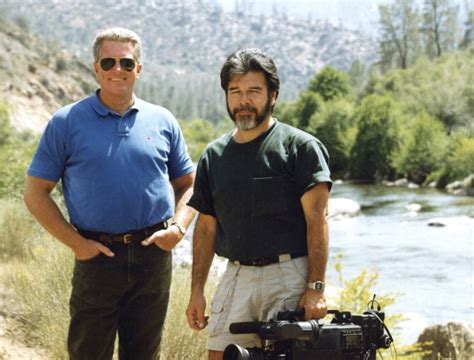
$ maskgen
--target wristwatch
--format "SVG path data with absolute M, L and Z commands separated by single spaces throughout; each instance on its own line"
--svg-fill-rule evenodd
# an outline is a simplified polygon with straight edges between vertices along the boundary
M 320 292 L 324 291 L 325 287 L 325 283 L 321 281 L 317 281 L 315 282 L 308 282 L 307 284 L 307 288 L 315 290 L 319 292 Z
M 170 226 L 174 226 L 178 229 L 182 236 L 184 236 L 186 232 L 186 228 L 185 227 L 180 225 L 180 224 L 176 222 L 172 222 L 170 225 Z

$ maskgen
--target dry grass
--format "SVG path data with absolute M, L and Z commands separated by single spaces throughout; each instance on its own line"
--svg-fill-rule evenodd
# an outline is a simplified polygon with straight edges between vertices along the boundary
M 7 311 L 14 320 L 8 331 L 11 335 L 29 345 L 44 348 L 52 359 L 67 359 L 66 341 L 69 322 L 69 301 L 73 263 L 73 255 L 68 249 L 43 231 L 35 222 L 20 203 L 10 201 L 1 203 L 0 219 L 2 240 L 0 250 L 0 255 L 6 260 L 5 271 L 2 277 L 4 284 L 10 291 L 12 295 L 7 304 Z M 198 332 L 189 329 L 185 316 L 185 312 L 189 298 L 191 269 L 177 265 L 173 273 L 170 302 L 163 338 L 161 360 L 188 359 L 197 360 L 207 358 L 206 345 L 206 331 Z M 208 287 L 209 293 L 214 291 L 215 285 L 211 280 Z
M 173 280 L 171 290 L 170 306 L 168 312 L 164 332 L 161 355 L 161 360 L 174 360 L 178 359 L 183 360 L 202 360 L 207 359 L 206 340 L 207 342 L 207 331 L 195 331 L 190 329 L 187 322 L 185 312 L 188 304 L 190 293 L 190 280 L 191 272 L 190 268 L 177 266 L 173 273 Z M 209 300 L 216 287 L 216 281 L 210 280 L 206 289 L 206 295 Z

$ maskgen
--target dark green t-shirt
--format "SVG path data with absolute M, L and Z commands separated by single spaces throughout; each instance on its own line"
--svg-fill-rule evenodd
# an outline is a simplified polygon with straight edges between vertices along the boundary
M 234 260 L 247 260 L 255 257 L 272 256 L 287 253 L 307 253 L 306 225 L 300 199 L 305 192 L 319 183 L 326 182 L 331 188 L 330 172 L 328 166 L 328 154 L 323 144 L 311 135 L 286 124 L 276 122 L 267 132 L 250 142 L 241 144 L 234 141 L 230 133 L 225 135 L 211 143 L 206 149 L 199 160 L 193 195 L 188 204 L 202 213 L 215 217 L 218 223 L 215 250 L 218 255 Z

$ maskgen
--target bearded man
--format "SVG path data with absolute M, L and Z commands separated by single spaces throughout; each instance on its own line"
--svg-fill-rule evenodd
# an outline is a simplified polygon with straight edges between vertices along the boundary
M 332 183 L 328 166 L 328 154 L 322 143 L 311 135 L 278 121 L 271 115 L 279 92 L 279 77 L 273 60 L 258 49 L 240 49 L 229 56 L 221 69 L 221 86 L 225 92 L 228 112 L 235 124 L 234 130 L 211 143 L 201 157 L 198 166 L 193 195 L 188 204 L 199 212 L 193 239 L 193 260 L 191 296 L 187 312 L 188 323 L 192 329 L 199 330 L 208 327 L 208 341 L 209 359 L 222 359 L 224 349 L 231 343 L 247 347 L 261 346 L 257 334 L 230 334 L 229 325 L 234 322 L 269 321 L 279 310 L 305 309 L 305 320 L 323 318 L 327 312 L 324 291 L 325 272 L 328 256 L 328 228 L 326 220 L 328 196 Z M 212 261 L 215 253 L 229 259 L 226 271 L 221 280 L 211 305 L 209 323 L 205 314 L 206 304 L 204 289 Z

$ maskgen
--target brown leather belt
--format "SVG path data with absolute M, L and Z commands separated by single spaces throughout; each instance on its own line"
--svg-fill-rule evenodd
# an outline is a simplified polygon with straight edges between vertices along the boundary
M 305 253 L 294 253 L 292 254 L 283 254 L 278 256 L 270 257 L 258 257 L 243 261 L 237 260 L 230 261 L 237 265 L 250 266 L 254 266 L 259 267 L 273 264 L 287 261 L 308 255 Z
M 137 231 L 133 231 L 125 233 L 115 234 L 98 232 L 83 230 L 76 227 L 77 231 L 85 238 L 102 242 L 118 242 L 126 244 L 141 241 L 147 238 L 155 232 L 162 229 L 166 229 L 168 225 L 166 221 L 159 223 L 142 229 Z

